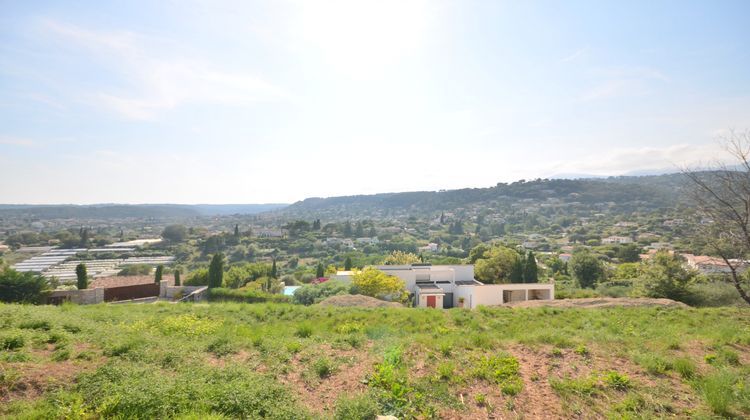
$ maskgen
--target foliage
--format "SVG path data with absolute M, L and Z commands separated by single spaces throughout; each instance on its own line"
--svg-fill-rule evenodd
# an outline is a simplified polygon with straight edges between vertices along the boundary
M 594 288 L 597 282 L 604 278 L 604 267 L 600 260 L 594 255 L 587 251 L 580 251 L 573 254 L 570 263 L 570 269 L 573 276 L 581 288 Z
M 272 266 L 266 263 L 245 263 L 241 264 L 232 264 L 223 276 L 224 287 L 235 288 L 240 288 L 251 282 L 255 281 L 263 277 L 272 277 Z
M 195 270 L 187 274 L 184 285 L 189 286 L 207 286 L 209 281 L 209 277 L 208 276 L 209 272 L 208 268 L 203 267 Z
M 477 259 L 475 267 L 475 277 L 482 282 L 491 284 L 496 283 L 507 283 L 512 281 L 511 278 L 514 266 L 518 267 L 520 256 L 516 251 L 506 247 L 500 246 L 496 246 L 484 253 L 484 258 Z M 520 266 L 521 270 L 524 268 Z
M 209 288 L 214 288 L 221 287 L 223 279 L 224 271 L 224 255 L 220 253 L 216 253 L 212 258 L 209 266 L 208 273 L 208 284 Z
M 379 408 L 372 396 L 365 394 L 350 397 L 345 396 L 338 399 L 334 415 L 334 420 L 372 420 L 376 419 L 379 413 Z
M 118 272 L 118 276 L 131 276 L 150 275 L 152 271 L 152 266 L 145 264 L 131 264 L 133 265 L 128 265 Z
M 0 269 L 0 302 L 17 303 L 29 303 L 36 304 L 43 303 L 50 289 L 49 285 L 46 279 L 40 275 L 30 272 L 18 272 L 10 268 Z
M 353 291 L 359 294 L 379 298 L 387 298 L 398 301 L 404 301 L 408 295 L 404 281 L 395 276 L 389 275 L 372 267 L 368 267 L 363 270 L 355 273 L 352 281 Z
M 212 301 L 229 301 L 251 303 L 274 302 L 281 303 L 290 301 L 289 297 L 284 295 L 267 293 L 258 290 L 244 289 L 210 288 L 209 299 Z
M 524 283 L 538 283 L 538 269 L 536 259 L 533 252 L 530 251 L 526 259 L 524 267 L 523 277 Z
M 653 257 L 642 265 L 641 272 L 638 280 L 639 289 L 643 295 L 656 298 L 667 298 L 680 301 L 691 301 L 692 295 L 690 288 L 696 277 L 696 273 L 683 267 L 681 259 L 672 255 L 665 251 L 661 251 L 656 253 Z
M 181 284 L 181 272 L 179 268 L 174 270 L 174 285 L 176 286 L 180 286 Z
M 419 263 L 421 262 L 419 256 L 413 253 L 400 251 L 401 250 L 395 250 L 383 260 L 383 265 L 407 265 Z
M 86 265 L 83 263 L 79 263 L 76 267 L 75 271 L 77 280 L 77 287 L 79 290 L 88 289 L 88 278 Z
M 621 263 L 635 263 L 640 261 L 640 249 L 636 245 L 632 244 L 628 244 L 618 247 L 615 255 Z
M 319 302 L 328 297 L 338 295 L 349 294 L 351 290 L 351 286 L 340 281 L 336 280 L 331 280 L 318 284 L 310 284 L 304 285 L 294 291 L 293 297 L 293 301 L 298 304 L 309 305 Z
M 164 267 L 163 265 L 159 265 L 156 267 L 155 276 L 155 283 L 159 283 L 162 280 L 163 276 Z
M 167 240 L 174 243 L 183 242 L 187 238 L 188 232 L 187 228 L 184 225 L 174 224 L 165 227 L 162 233 L 162 237 Z

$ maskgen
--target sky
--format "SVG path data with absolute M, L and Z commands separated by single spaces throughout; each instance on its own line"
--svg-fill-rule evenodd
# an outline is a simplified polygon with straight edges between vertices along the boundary
M 750 1 L 432 1 L 280 0 L 80 1 L 0 0 L 0 203 L 251 203 L 292 202 L 310 197 L 492 186 L 499 182 L 577 174 L 615 175 L 647 171 L 671 171 L 723 159 L 719 140 L 732 130 L 750 130 Z

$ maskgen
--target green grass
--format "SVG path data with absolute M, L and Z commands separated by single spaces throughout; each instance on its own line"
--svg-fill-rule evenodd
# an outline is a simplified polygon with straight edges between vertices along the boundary
M 269 303 L 255 304 L 229 303 L 63 306 L 0 305 L 0 418 L 372 418 L 376 415 L 394 415 L 400 418 L 469 417 L 479 411 L 501 418 L 524 417 L 523 395 L 534 387 L 550 385 L 560 398 L 560 417 L 619 418 L 750 416 L 749 370 L 745 365 L 750 344 L 750 311 L 743 308 L 692 308 L 526 309 L 486 308 L 477 311 L 374 308 L 340 308 Z M 33 385 L 42 391 L 38 398 L 26 399 L 23 390 Z M 532 356 L 537 364 L 525 378 L 523 362 Z M 44 372 L 44 379 L 30 376 L 33 372 Z M 309 398 L 319 398 L 318 404 L 309 404 Z

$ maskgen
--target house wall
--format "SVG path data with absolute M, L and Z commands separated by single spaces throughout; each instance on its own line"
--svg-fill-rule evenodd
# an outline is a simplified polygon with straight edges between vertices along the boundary
M 435 308 L 443 308 L 443 295 L 431 295 L 419 294 L 418 297 L 418 302 L 417 306 L 420 307 L 427 307 L 427 296 L 435 296 L 436 298 L 436 304 Z
M 52 291 L 48 297 L 48 301 L 58 303 L 56 302 L 69 301 L 78 304 L 94 304 L 104 302 L 104 288 L 97 288 L 95 289 L 72 290 L 58 291 Z
M 513 302 L 532 299 L 539 300 L 554 300 L 554 284 L 543 284 L 537 283 L 523 284 L 502 284 L 484 285 L 458 286 L 454 288 L 454 306 L 458 307 L 458 297 L 464 297 L 465 301 L 464 307 L 473 309 L 480 305 L 491 306 L 501 305 L 507 303 L 505 295 Z

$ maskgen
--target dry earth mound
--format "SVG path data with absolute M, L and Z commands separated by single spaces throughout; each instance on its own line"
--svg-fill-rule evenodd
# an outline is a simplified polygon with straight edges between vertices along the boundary
M 506 305 L 513 307 L 539 307 L 546 306 L 551 307 L 574 308 L 595 308 L 618 307 L 648 307 L 652 306 L 673 307 L 689 307 L 686 304 L 669 299 L 639 298 L 582 298 L 578 299 L 563 299 L 547 301 L 536 300 L 510 303 Z
M 372 297 L 361 295 L 339 295 L 337 296 L 333 296 L 325 299 L 318 304 L 326 306 L 349 307 L 403 307 L 400 303 L 383 301 Z

